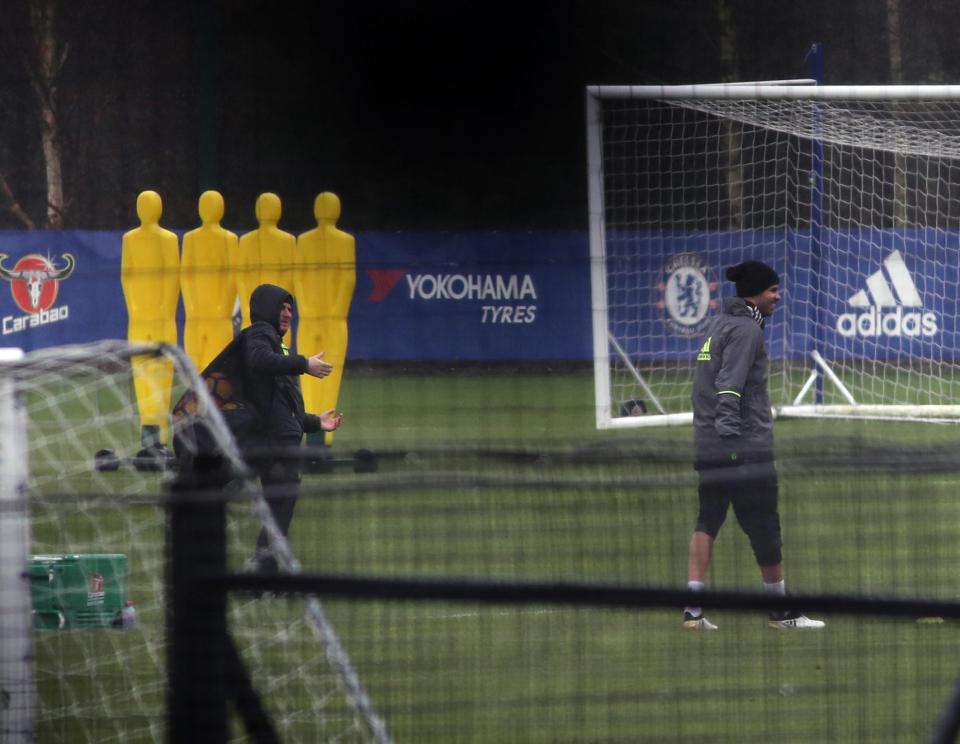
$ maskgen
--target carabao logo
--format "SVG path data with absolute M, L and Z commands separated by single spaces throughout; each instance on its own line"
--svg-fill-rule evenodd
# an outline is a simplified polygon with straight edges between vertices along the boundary
M 63 254 L 64 266 L 57 269 L 48 258 L 37 254 L 31 254 L 21 257 L 12 268 L 2 266 L 8 255 L 0 253 L 0 278 L 10 281 L 12 297 L 20 309 L 29 314 L 36 314 L 49 309 L 54 303 L 58 294 L 59 282 L 65 280 L 74 272 L 75 260 L 71 254 Z

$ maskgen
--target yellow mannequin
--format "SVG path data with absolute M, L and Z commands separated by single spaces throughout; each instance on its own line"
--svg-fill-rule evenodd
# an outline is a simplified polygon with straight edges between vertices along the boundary
M 238 237 L 219 225 L 224 213 L 224 200 L 220 193 L 206 190 L 199 198 L 198 211 L 203 225 L 184 235 L 180 278 L 185 311 L 184 348 L 198 370 L 203 370 L 233 338 L 233 309 L 237 293 L 235 273 L 235 263 L 238 251 Z
M 153 191 L 144 191 L 138 197 L 136 207 L 141 226 L 125 233 L 122 238 L 121 281 L 128 313 L 128 339 L 132 342 L 177 343 L 176 313 L 179 294 L 179 246 L 176 234 L 158 226 L 162 210 L 161 196 Z M 140 414 L 143 446 L 169 443 L 169 419 L 173 370 L 171 362 L 145 357 L 133 359 L 133 379 Z
M 323 379 L 304 375 L 301 381 L 307 411 L 320 412 L 336 408 L 346 355 L 348 339 L 347 318 L 356 282 L 355 239 L 335 226 L 341 214 L 341 202 L 335 194 L 326 191 L 315 198 L 314 213 L 318 226 L 298 237 L 294 279 L 295 293 L 299 314 L 297 349 L 324 351 L 324 360 L 334 365 L 332 373 Z M 325 434 L 326 444 L 332 443 L 332 431 Z
M 282 211 L 280 198 L 275 194 L 269 192 L 260 195 L 256 201 L 255 212 L 259 227 L 239 238 L 239 255 L 237 281 L 244 327 L 250 325 L 249 300 L 253 289 L 260 284 L 270 283 L 293 292 L 293 267 L 296 239 L 293 235 L 277 228 Z

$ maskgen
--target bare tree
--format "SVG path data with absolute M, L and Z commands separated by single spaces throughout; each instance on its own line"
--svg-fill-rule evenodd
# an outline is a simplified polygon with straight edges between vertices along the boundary
M 902 84 L 902 30 L 900 10 L 900 0 L 886 0 L 888 53 L 890 81 L 895 84 Z M 898 152 L 894 156 L 894 225 L 901 227 L 907 224 L 908 200 L 906 177 L 907 162 L 904 155 Z
M 14 217 L 28 229 L 35 229 L 36 225 L 30 216 L 23 208 L 12 189 L 6 176 L 0 172 L 0 194 L 3 198 L 3 202 Z
M 900 0 L 886 0 L 887 20 L 888 53 L 889 69 L 891 82 L 895 84 L 902 84 L 902 30 L 900 10 Z
M 31 35 L 31 44 L 25 61 L 28 74 L 38 103 L 42 149 L 45 167 L 47 203 L 46 208 L 46 227 L 59 228 L 63 223 L 65 205 L 64 197 L 62 161 L 60 142 L 57 97 L 58 77 L 68 54 L 68 45 L 60 42 L 57 35 L 56 20 L 57 0 L 30 0 L 28 4 Z
M 743 201 L 743 164 L 741 158 L 741 126 L 738 122 L 724 120 L 722 124 L 727 166 L 726 171 L 729 214 L 729 228 L 734 229 L 743 227 L 744 206 Z M 717 0 L 716 6 L 720 32 L 719 43 L 719 56 L 724 69 L 724 82 L 733 82 L 739 80 L 739 69 L 737 51 L 737 29 L 731 6 L 727 0 Z

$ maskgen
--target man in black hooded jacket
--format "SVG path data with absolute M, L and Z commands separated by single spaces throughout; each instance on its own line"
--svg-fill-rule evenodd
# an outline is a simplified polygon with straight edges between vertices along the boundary
M 282 341 L 292 321 L 294 298 L 288 291 L 275 285 L 264 284 L 255 288 L 250 299 L 251 324 L 239 337 L 241 372 L 244 394 L 258 414 L 258 429 L 242 444 L 251 465 L 259 475 L 267 499 L 280 530 L 287 535 L 299 493 L 300 463 L 297 457 L 284 457 L 282 452 L 299 446 L 304 433 L 336 430 L 342 422 L 342 415 L 332 410 L 316 415 L 305 411 L 299 376 L 306 373 L 322 379 L 331 373 L 333 366 L 323 360 L 323 352 L 309 357 L 291 353 Z M 275 573 L 278 564 L 269 550 L 267 532 L 262 529 L 257 541 L 256 570 Z

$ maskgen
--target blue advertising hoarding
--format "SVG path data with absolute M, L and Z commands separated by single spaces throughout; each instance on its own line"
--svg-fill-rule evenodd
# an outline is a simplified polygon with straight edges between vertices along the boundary
M 396 361 L 442 360 L 449 361 L 590 359 L 590 277 L 585 234 L 573 232 L 541 233 L 370 233 L 357 235 L 357 282 L 349 318 L 349 359 Z M 60 231 L 0 232 L 0 312 L 0 346 L 19 346 L 25 350 L 127 336 L 127 314 L 120 278 L 122 232 Z M 183 312 L 180 306 L 178 340 L 182 342 Z M 29 297 L 31 281 L 37 303 Z M 69 274 L 60 270 L 72 265 Z
M 826 358 L 911 358 L 928 362 L 960 358 L 957 318 L 960 289 L 960 232 L 932 229 L 822 231 L 816 246 L 808 231 L 770 230 L 685 234 L 612 234 L 607 239 L 608 263 L 612 272 L 608 278 L 609 321 L 612 332 L 631 358 L 648 361 L 693 357 L 698 349 L 705 320 L 719 308 L 721 294 L 733 294 L 733 286 L 723 279 L 725 268 L 748 258 L 767 262 L 780 274 L 783 300 L 767 326 L 767 345 L 771 358 L 802 358 L 815 349 Z
M 816 248 L 809 233 L 779 230 L 728 233 L 608 234 L 610 324 L 632 357 L 644 360 L 688 358 L 698 349 L 700 324 L 733 287 L 722 278 L 725 267 L 749 257 L 769 262 L 781 275 L 785 298 L 768 327 L 768 347 L 772 358 L 805 356 L 814 348 L 827 357 L 912 357 L 933 361 L 960 357 L 957 321 L 960 290 L 960 232 L 931 229 L 902 230 L 824 231 Z M 572 231 L 516 233 L 361 233 L 357 235 L 357 281 L 349 318 L 350 339 L 348 359 L 387 361 L 531 361 L 592 359 L 590 261 L 586 233 Z M 121 231 L 8 231 L 0 233 L 0 345 L 27 349 L 127 336 L 127 313 L 120 281 Z M 182 307 L 178 323 L 182 340 Z M 704 293 L 694 297 L 699 282 Z
M 19 346 L 27 351 L 44 347 L 126 337 L 126 309 L 120 284 L 120 259 L 121 233 L 93 231 L 0 231 L 0 325 L 0 346 Z M 72 265 L 72 270 L 65 274 L 61 270 Z
M 357 239 L 357 285 L 350 315 L 350 357 L 384 360 L 543 360 L 592 358 L 590 278 L 585 234 L 571 232 L 541 233 L 360 234 Z

